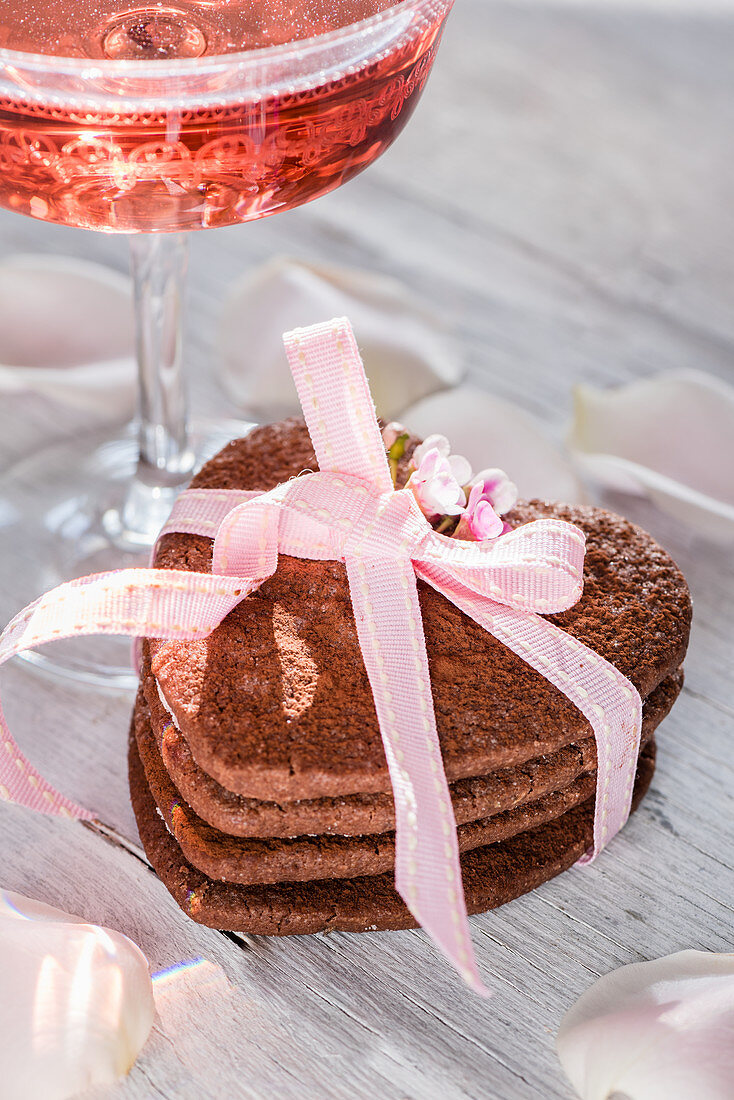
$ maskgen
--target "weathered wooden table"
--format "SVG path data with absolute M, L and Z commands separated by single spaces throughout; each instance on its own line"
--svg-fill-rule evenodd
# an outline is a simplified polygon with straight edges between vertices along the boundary
M 411 285 L 448 321 L 475 382 L 528 406 L 560 431 L 569 414 L 571 385 L 580 379 L 606 384 L 681 366 L 695 366 L 729 378 L 734 372 L 734 149 L 734 12 L 718 2 L 565 3 L 459 0 L 419 113 L 392 151 L 359 180 L 307 208 L 251 226 L 201 235 L 193 243 L 189 355 L 198 406 L 224 414 L 229 412 L 207 369 L 219 305 L 231 279 L 277 252 L 391 272 Z M 659 766 L 652 792 L 622 836 L 592 869 L 574 871 L 495 913 L 471 920 L 476 950 L 495 997 L 485 1004 L 466 993 L 420 932 L 360 936 L 341 934 L 287 940 L 249 939 L 200 929 L 182 915 L 141 856 L 128 800 L 124 759 L 131 698 L 70 687 L 12 665 L 2 672 L 7 713 L 26 751 L 65 792 L 98 811 L 111 827 L 110 836 L 0 805 L 1 884 L 123 930 L 142 946 L 155 970 L 174 968 L 155 982 L 160 1019 L 131 1077 L 106 1095 L 123 1098 L 334 1097 L 510 1100 L 569 1097 L 552 1045 L 561 1014 L 596 976 L 618 965 L 690 947 L 730 951 L 734 943 L 732 704 L 734 573 L 730 552 L 709 547 L 639 502 L 631 513 L 669 547 L 688 574 L 697 608 L 685 692 L 660 736 Z M 125 241 L 0 216 L 1 248 L 77 254 L 124 268 Z M 0 441 L 3 461 L 22 448 L 29 425 L 18 423 Z M 16 560 L 3 560 L 0 582 L 6 598 L 24 561 L 20 545 Z

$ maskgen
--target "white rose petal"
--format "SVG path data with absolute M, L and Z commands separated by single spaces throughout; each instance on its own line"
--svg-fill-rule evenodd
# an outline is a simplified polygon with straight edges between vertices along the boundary
M 503 468 L 517 485 L 524 499 L 537 498 L 575 503 L 585 500 L 581 484 L 561 447 L 548 435 L 544 425 L 518 406 L 496 397 L 488 391 L 467 385 L 427 398 L 404 412 L 402 418 L 409 429 L 416 434 L 423 435 L 440 430 L 445 431 L 455 447 L 477 470 L 490 463 Z
M 576 390 L 575 418 L 568 442 L 579 471 L 610 488 L 649 496 L 661 509 L 706 537 L 727 543 L 734 538 L 734 388 L 715 377 L 696 371 L 679 371 L 639 381 L 619 388 L 601 391 L 583 385 Z
M 0 891 L 0 974 L 2 978 L 2 1005 L 0 1009 L 0 1093 L 4 1100 L 65 1100 L 95 1085 L 108 1085 L 130 1070 L 150 1032 L 155 1012 L 149 966 L 141 951 L 121 933 L 88 924 L 55 908 L 7 891 Z
M 723 1100 L 730 1100 L 734 1094 L 734 955 L 684 951 L 658 960 L 625 966 L 599 979 L 578 1001 L 561 1023 L 556 1047 L 563 1067 L 582 1100 Z
M 287 258 L 276 258 L 236 284 L 225 305 L 219 330 L 224 384 L 233 401 L 258 420 L 270 420 L 302 412 L 283 350 L 282 333 L 296 327 L 310 325 L 334 317 L 349 316 L 365 363 L 378 413 L 386 420 L 398 417 L 405 406 L 430 393 L 456 384 L 463 373 L 435 313 L 394 278 L 347 268 L 311 265 Z
M 16 255 L 0 260 L 0 430 L 5 440 L 14 440 L 17 458 L 47 443 L 57 435 L 81 432 L 131 419 L 136 403 L 136 373 L 130 278 L 102 265 L 66 257 Z M 24 433 L 18 434 L 18 421 L 25 425 Z

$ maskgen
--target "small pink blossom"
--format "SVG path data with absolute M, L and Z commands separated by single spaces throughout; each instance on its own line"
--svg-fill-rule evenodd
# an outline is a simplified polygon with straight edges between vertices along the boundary
M 481 499 L 490 503 L 498 516 L 503 515 L 512 509 L 517 502 L 518 491 L 516 486 L 502 469 L 491 468 L 482 471 L 474 477 L 471 483 L 472 491 L 476 486 L 481 486 L 482 492 Z
M 467 506 L 461 517 L 455 532 L 455 537 L 472 541 L 481 541 L 494 538 L 502 534 L 505 526 L 502 520 L 493 507 L 490 501 L 483 496 L 483 490 L 481 485 L 476 485 L 471 489 Z
M 456 528 L 455 537 L 475 541 L 495 538 L 504 533 L 508 528 L 500 516 L 513 507 L 517 499 L 517 488 L 500 469 L 488 469 L 483 471 L 474 479 L 470 491 L 467 506 Z
M 438 451 L 439 455 L 448 462 L 453 476 L 460 486 L 468 484 L 472 476 L 471 466 L 467 459 L 460 455 L 451 454 L 451 446 L 448 439 L 444 435 L 434 434 L 429 436 L 414 451 L 411 461 L 416 469 L 420 468 L 423 458 L 432 450 Z
M 431 448 L 421 454 L 419 466 L 411 476 L 407 487 L 411 489 L 423 513 L 431 521 L 440 516 L 456 516 L 462 514 L 466 505 L 466 494 L 460 483 L 454 475 L 449 459 L 440 453 L 439 448 Z

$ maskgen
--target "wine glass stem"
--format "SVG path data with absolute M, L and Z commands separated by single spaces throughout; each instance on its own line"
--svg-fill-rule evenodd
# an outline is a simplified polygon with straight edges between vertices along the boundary
M 188 258 L 188 241 L 184 234 L 143 234 L 131 237 L 131 265 L 133 278 L 136 327 L 136 344 L 139 380 L 139 476 L 162 486 L 178 486 L 190 474 L 192 458 L 187 446 L 187 406 L 182 364 L 182 305 Z
M 187 426 L 187 404 L 182 361 L 182 307 L 188 256 L 188 241 L 184 234 L 143 234 L 131 237 L 131 269 L 133 278 L 139 387 L 139 455 L 136 474 L 128 490 L 119 518 L 118 542 L 140 546 L 151 545 L 170 510 L 176 495 L 191 476 L 195 458 L 188 445 Z

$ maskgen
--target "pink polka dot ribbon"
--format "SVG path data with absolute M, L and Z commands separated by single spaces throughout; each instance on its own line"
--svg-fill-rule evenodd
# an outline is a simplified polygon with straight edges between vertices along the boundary
M 57 638 L 103 632 L 191 641 L 208 636 L 233 608 L 276 571 L 280 554 L 315 560 L 336 560 L 345 563 L 358 636 L 372 692 L 393 789 L 396 812 L 395 886 L 408 908 L 471 987 L 486 994 L 477 969 L 468 928 L 454 815 L 438 738 L 417 585 L 418 578 L 432 586 L 562 691 L 590 722 L 598 747 L 598 771 L 593 845 L 582 861 L 591 861 L 626 821 L 630 808 L 640 737 L 642 704 L 636 689 L 614 666 L 541 616 L 571 608 L 582 593 L 585 539 L 576 526 L 553 519 L 540 519 L 493 540 L 472 543 L 446 537 L 432 530 L 409 489 L 395 490 L 364 370 L 350 325 L 343 319 L 286 334 L 285 346 L 319 464 L 318 473 L 307 473 L 265 493 L 193 489 L 182 494 L 161 534 L 178 530 L 214 539 L 212 574 L 150 569 L 126 570 L 82 579 L 52 590 L 18 615 L 0 636 L 0 661 Z M 94 816 L 57 793 L 19 752 L 0 710 L 0 797 L 42 812 L 88 819 Z

